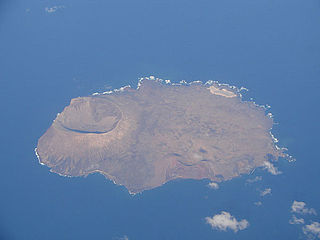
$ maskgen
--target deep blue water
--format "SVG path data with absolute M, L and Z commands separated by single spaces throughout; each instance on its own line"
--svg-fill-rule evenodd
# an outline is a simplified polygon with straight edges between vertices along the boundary
M 288 224 L 292 200 L 304 201 L 320 213 L 319 111 L 320 69 L 320 2 L 316 0 L 301 1 L 297 0 L 229 0 L 225 1 L 205 0 L 138 0 L 134 1 L 72 0 L 1 0 L 0 5 L 0 95 L 1 123 L 0 146 L 1 159 L 0 190 L 0 239 L 117 239 L 126 235 L 131 239 L 304 239 L 301 227 Z M 96 174 L 85 178 L 65 178 L 49 172 L 47 168 L 38 164 L 34 151 L 38 139 L 51 124 L 57 113 L 62 111 L 72 98 L 129 84 L 136 86 L 138 77 L 152 75 L 174 81 L 215 80 L 249 88 L 246 98 L 253 97 L 258 104 L 271 104 L 276 123 L 273 133 L 297 160 L 294 164 L 281 160 L 277 165 L 284 174 L 275 176 L 257 170 L 255 174 L 263 177 L 262 181 L 249 185 L 245 184 L 246 176 L 221 184 L 219 190 L 212 190 L 206 187 L 207 181 L 173 181 L 161 187 L 133 197 L 124 189 Z M 238 219 L 248 219 L 250 227 L 237 233 L 212 230 L 203 218 L 219 213 L 224 210 L 228 211 Z M 272 187 L 272 195 L 261 198 L 258 191 L 268 187 Z M 306 222 L 320 221 L 319 216 L 305 217 Z M 45 7 L 62 6 L 54 12 L 47 13 Z M 262 206 L 255 206 L 254 202 L 262 200 Z

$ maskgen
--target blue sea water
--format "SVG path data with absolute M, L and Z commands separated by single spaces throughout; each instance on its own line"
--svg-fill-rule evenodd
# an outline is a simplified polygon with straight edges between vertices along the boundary
M 320 213 L 319 111 L 320 69 L 320 4 L 318 0 L 260 0 L 229 0 L 225 1 L 205 0 L 161 0 L 111 1 L 95 0 L 1 0 L 0 5 L 0 100 L 1 118 L 0 151 L 1 155 L 0 194 L 0 239 L 125 239 L 188 239 L 306 239 L 300 225 L 290 225 L 288 221 L 291 216 L 290 209 L 293 200 L 304 201 Z M 276 165 L 284 174 L 273 176 L 261 170 L 256 171 L 254 176 L 244 176 L 221 184 L 218 190 L 208 189 L 208 181 L 178 180 L 135 196 L 130 196 L 124 188 L 104 179 L 101 175 L 95 174 L 85 178 L 65 178 L 49 172 L 47 168 L 38 164 L 34 151 L 38 139 L 51 124 L 57 113 L 62 111 L 72 98 L 127 85 L 136 86 L 138 77 L 153 75 L 174 81 L 214 80 L 250 89 L 245 98 L 252 98 L 259 104 L 270 104 L 276 123 L 272 132 L 280 140 L 279 145 L 286 148 L 298 160 L 293 164 L 281 159 Z M 229 212 L 239 220 L 246 219 L 251 224 L 248 228 L 237 233 L 214 230 L 205 222 L 205 217 L 217 214 L 223 211 Z M 262 181 L 246 185 L 246 179 L 262 175 Z M 306 224 L 320 220 L 319 216 L 304 216 Z M 272 194 L 261 198 L 260 191 L 268 187 L 272 188 Z M 259 201 L 263 202 L 261 206 L 254 205 Z

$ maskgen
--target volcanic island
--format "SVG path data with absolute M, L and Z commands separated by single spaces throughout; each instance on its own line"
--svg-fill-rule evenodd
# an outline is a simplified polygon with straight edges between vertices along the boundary
M 284 156 L 283 150 L 275 145 L 275 141 L 270 131 L 273 125 L 273 119 L 266 114 L 266 109 L 257 105 L 252 101 L 244 101 L 238 88 L 212 81 L 187 83 L 183 81 L 172 85 L 169 80 L 162 80 L 152 76 L 139 79 L 137 90 L 128 86 L 116 90 L 90 96 L 74 98 L 55 119 L 50 127 L 38 141 L 36 153 L 40 163 L 49 167 L 51 171 L 64 176 L 86 176 L 92 173 L 98 172 L 115 183 L 126 187 L 130 193 L 134 194 L 160 186 L 169 181 L 177 178 L 190 179 L 207 179 L 217 182 L 225 181 L 250 172 Z

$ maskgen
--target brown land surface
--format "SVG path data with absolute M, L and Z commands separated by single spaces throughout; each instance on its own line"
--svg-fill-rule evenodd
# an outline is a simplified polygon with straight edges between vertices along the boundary
M 98 172 L 117 183 L 125 186 L 131 193 L 135 193 L 154 188 L 176 178 L 207 179 L 214 181 L 228 180 L 251 171 L 270 159 L 277 160 L 283 153 L 277 149 L 269 132 L 273 124 L 272 119 L 265 115 L 265 110 L 251 102 L 242 101 L 241 97 L 232 89 L 221 90 L 218 85 L 211 88 L 203 84 L 181 85 L 167 85 L 158 81 L 144 79 L 137 90 L 130 88 L 109 94 L 75 98 L 70 103 L 57 117 L 51 126 L 39 140 L 37 150 L 40 162 L 48 166 L 54 172 L 69 176 L 85 176 L 94 172 Z

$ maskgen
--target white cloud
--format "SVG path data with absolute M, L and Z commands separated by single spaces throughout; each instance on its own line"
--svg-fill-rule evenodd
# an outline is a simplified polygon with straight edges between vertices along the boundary
M 116 238 L 116 240 L 129 240 L 128 236 L 126 235 L 125 235 L 122 237 Z
M 309 238 L 309 239 L 320 238 L 320 223 L 318 222 L 312 222 L 312 223 L 303 227 L 303 231 L 305 235 L 306 234 Z
M 63 5 L 58 5 L 60 6 L 46 7 L 45 10 L 47 13 L 53 13 L 60 9 L 62 9 L 66 7 Z
M 290 224 L 304 224 L 304 219 L 302 218 L 297 218 L 294 214 L 291 219 L 289 221 Z
M 217 189 L 219 189 L 219 187 L 218 183 L 212 182 L 211 181 L 208 185 L 208 187 L 216 190 Z
M 253 203 L 257 206 L 261 206 L 262 204 L 262 202 L 260 201 Z
M 260 196 L 262 196 L 262 197 L 266 195 L 271 194 L 272 189 L 270 188 L 266 188 L 265 190 L 260 192 Z
M 243 219 L 239 221 L 229 213 L 224 211 L 223 211 L 219 214 L 215 215 L 212 217 L 207 217 L 205 218 L 207 223 L 211 225 L 212 228 L 220 230 L 225 231 L 228 229 L 230 229 L 234 231 L 235 233 L 239 231 L 239 230 L 243 230 L 247 228 L 249 226 L 249 222 L 247 220 Z
M 278 175 L 282 173 L 282 172 L 277 169 L 271 162 L 265 161 L 264 164 L 264 169 L 268 170 L 267 171 L 273 175 Z
M 251 179 L 247 179 L 246 182 L 249 183 L 253 183 L 259 181 L 263 180 L 262 179 L 262 176 L 256 176 L 255 178 Z
M 291 207 L 291 212 L 297 213 L 300 214 L 312 214 L 316 215 L 317 214 L 315 210 L 316 209 L 311 208 L 307 208 L 306 205 L 306 203 L 301 201 L 302 202 L 296 201 L 294 199 L 294 201 Z

